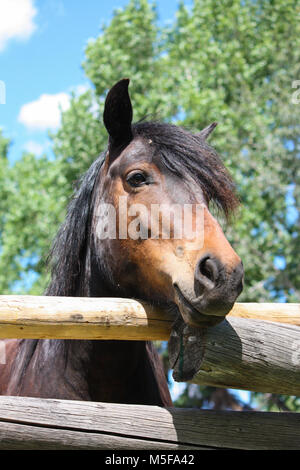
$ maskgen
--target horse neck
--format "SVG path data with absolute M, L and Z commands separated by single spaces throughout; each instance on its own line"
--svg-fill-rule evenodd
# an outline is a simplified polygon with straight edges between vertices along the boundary
M 92 400 L 129 403 L 152 404 L 167 406 L 172 404 L 162 365 L 159 357 L 151 342 L 137 341 L 110 341 L 80 341 L 80 348 L 86 348 L 88 358 L 87 379 Z M 108 280 L 95 258 L 88 248 L 85 269 L 85 282 L 82 286 L 84 295 L 92 297 L 120 297 L 120 293 Z M 74 342 L 74 349 L 78 348 Z
M 32 396 L 43 398 L 51 398 L 81 400 L 172 406 L 164 374 L 156 352 L 151 343 L 139 342 L 115 341 L 56 340 L 22 340 L 14 364 L 6 392 L 9 395 Z
M 147 404 L 166 406 L 171 406 L 171 399 L 161 363 L 156 351 L 151 342 L 133 341 L 46 340 L 22 340 L 19 345 L 19 350 L 12 369 L 11 377 L 7 390 L 7 394 L 48 398 L 72 399 L 126 403 Z M 114 296 L 114 291 L 112 287 L 107 288 L 108 284 L 94 275 L 90 261 L 86 265 L 86 274 L 80 295 L 97 297 Z M 91 278 L 95 279 L 93 283 L 89 282 Z

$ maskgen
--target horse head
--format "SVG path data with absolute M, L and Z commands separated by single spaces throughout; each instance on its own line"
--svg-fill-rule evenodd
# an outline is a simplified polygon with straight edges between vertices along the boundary
M 211 125 L 196 135 L 175 125 L 142 121 L 132 125 L 132 106 L 128 91 L 129 79 L 122 79 L 110 90 L 106 98 L 103 117 L 109 139 L 107 152 L 94 189 L 94 207 L 92 219 L 93 247 L 92 269 L 98 269 L 105 264 L 107 282 L 111 293 L 153 302 L 170 307 L 177 306 L 185 322 L 193 326 L 205 326 L 219 323 L 231 309 L 242 289 L 243 283 L 243 269 L 241 260 L 226 238 L 219 224 L 209 210 L 209 204 L 212 199 L 228 214 L 237 204 L 233 182 L 215 151 L 206 143 L 206 139 L 215 126 Z M 189 234 L 184 230 L 189 224 Z

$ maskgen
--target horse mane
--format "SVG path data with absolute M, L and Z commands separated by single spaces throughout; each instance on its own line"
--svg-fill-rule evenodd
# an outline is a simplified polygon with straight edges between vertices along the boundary
M 104 151 L 93 163 L 87 172 L 77 182 L 75 191 L 71 199 L 67 209 L 67 215 L 58 232 L 55 238 L 46 262 L 51 271 L 51 281 L 44 295 L 55 296 L 76 296 L 83 295 L 80 288 L 81 277 L 84 271 L 89 225 L 90 227 L 90 218 L 92 211 L 92 197 L 96 180 L 105 157 Z
M 224 166 L 220 158 L 214 149 L 208 145 L 201 135 L 194 134 L 181 127 L 170 124 L 153 121 L 141 121 L 132 125 L 133 138 L 140 136 L 151 140 L 160 156 L 163 164 L 173 173 L 182 177 L 189 175 L 203 191 L 208 200 L 213 201 L 224 214 L 227 220 L 239 203 L 232 178 Z M 66 217 L 57 234 L 47 260 L 48 265 L 51 271 L 51 281 L 44 294 L 52 296 L 84 296 L 84 291 L 81 284 L 85 268 L 85 262 L 91 216 L 93 209 L 93 192 L 106 152 L 103 152 L 80 180 L 76 190 L 69 204 Z

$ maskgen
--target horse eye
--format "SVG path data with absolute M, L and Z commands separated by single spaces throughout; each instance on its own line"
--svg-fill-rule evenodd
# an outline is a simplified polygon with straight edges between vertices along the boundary
M 146 182 L 146 177 L 143 173 L 139 172 L 135 172 L 135 173 L 129 175 L 126 180 L 132 187 L 138 187 L 144 185 Z

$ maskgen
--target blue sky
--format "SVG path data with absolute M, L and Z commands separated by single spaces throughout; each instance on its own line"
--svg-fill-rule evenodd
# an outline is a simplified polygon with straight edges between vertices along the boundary
M 5 136 L 13 140 L 9 156 L 12 163 L 20 157 L 23 150 L 33 151 L 37 155 L 44 151 L 49 151 L 49 141 L 47 137 L 47 128 L 56 128 L 58 119 L 57 104 L 59 101 L 64 109 L 68 104 L 68 97 L 71 89 L 81 91 L 89 84 L 81 67 L 84 57 L 84 50 L 88 39 L 99 35 L 102 24 L 110 21 L 114 9 L 125 6 L 129 0 L 118 0 L 114 2 L 105 0 L 27 0 L 0 0 L 0 84 L 5 84 L 5 104 L 0 104 L 0 126 Z M 157 3 L 160 23 L 165 23 L 173 19 L 178 6 L 178 0 L 159 0 Z M 187 5 L 192 0 L 186 0 Z

